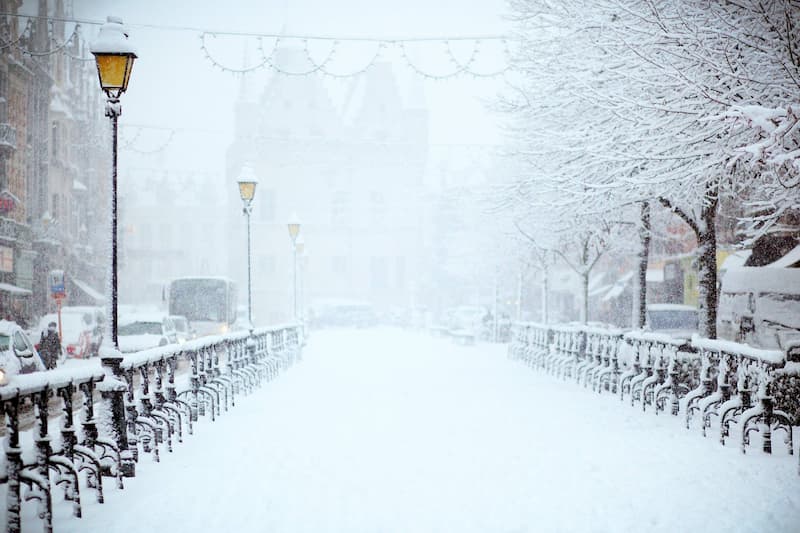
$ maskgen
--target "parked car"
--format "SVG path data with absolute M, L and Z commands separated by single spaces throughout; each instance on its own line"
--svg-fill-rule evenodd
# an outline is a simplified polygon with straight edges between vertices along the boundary
M 14 322 L 0 320 L 0 385 L 5 385 L 12 376 L 19 374 L 25 374 L 45 370 L 45 366 L 29 337 L 23 329 Z
M 648 304 L 646 312 L 646 327 L 652 331 L 666 334 L 676 338 L 683 338 L 690 339 L 692 335 L 698 333 L 699 323 L 699 317 L 697 308 L 688 305 L 676 304 Z
M 231 326 L 230 330 L 235 332 L 242 331 L 248 331 L 254 328 L 253 327 L 248 318 L 248 307 L 245 305 L 239 305 L 236 309 L 236 317 L 234 322 Z
M 720 338 L 741 342 L 760 348 L 785 350 L 800 338 L 800 245 L 779 260 L 762 267 L 743 267 L 730 269 L 722 275 L 717 322 L 718 334 Z
M 177 334 L 173 320 L 165 315 L 157 314 L 132 314 L 120 317 L 118 325 L 118 338 L 120 350 L 124 353 L 134 352 L 178 342 Z
M 377 314 L 369 303 L 354 301 L 340 300 L 342 301 L 333 300 L 320 303 L 316 303 L 312 311 L 311 319 L 312 323 L 315 327 L 340 327 L 338 326 L 363 328 L 376 326 L 378 322 Z
M 176 333 L 177 343 L 182 344 L 187 341 L 196 338 L 196 333 L 191 326 L 187 318 L 179 315 L 172 315 L 168 317 L 174 325 Z
M 446 309 L 445 311 L 443 321 L 446 328 L 451 332 L 468 332 L 477 337 L 486 338 L 486 328 L 490 326 L 491 315 L 486 307 L 480 306 L 459 306 Z

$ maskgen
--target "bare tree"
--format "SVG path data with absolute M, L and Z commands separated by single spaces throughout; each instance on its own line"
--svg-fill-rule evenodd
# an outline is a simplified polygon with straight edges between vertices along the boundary
M 503 108 L 513 116 L 509 129 L 517 143 L 516 156 L 533 170 L 522 178 L 514 191 L 524 199 L 547 197 L 570 216 L 606 209 L 610 214 L 636 202 L 658 202 L 679 216 L 696 235 L 699 276 L 701 334 L 716 337 L 716 279 L 717 219 L 723 199 L 740 197 L 743 192 L 779 186 L 788 191 L 759 215 L 761 228 L 769 226 L 797 202 L 792 192 L 800 151 L 796 150 L 797 122 L 792 104 L 799 101 L 798 21 L 800 14 L 797 1 L 711 3 L 700 0 L 669 2 L 606 0 L 512 0 L 516 17 L 521 45 L 517 61 L 521 78 L 513 81 Z M 740 160 L 755 166 L 755 171 L 742 171 Z M 756 193 L 753 201 L 770 202 Z M 639 291 L 640 318 L 644 297 Z M 648 228 L 643 212 L 641 229 Z M 648 239 L 641 233 L 642 248 Z M 639 278 L 643 269 L 640 252 Z

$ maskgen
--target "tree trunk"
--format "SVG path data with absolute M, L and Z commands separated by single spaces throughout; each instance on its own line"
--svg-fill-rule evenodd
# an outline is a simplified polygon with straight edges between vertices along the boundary
M 700 210 L 699 218 L 696 220 L 686 212 L 674 205 L 667 199 L 659 197 L 660 203 L 682 218 L 693 230 L 698 241 L 697 256 L 698 260 L 699 332 L 701 336 L 712 339 L 716 338 L 717 299 L 718 293 L 717 287 L 716 236 L 716 216 L 718 207 L 719 181 L 707 183 Z
M 582 304 L 580 321 L 584 324 L 587 324 L 589 319 L 589 301 L 588 297 L 589 275 L 589 270 L 581 274 L 582 282 L 582 292 L 583 300 Z
M 524 274 L 521 266 L 518 277 L 517 298 L 516 321 L 522 321 L 523 292 L 524 278 Z
M 548 300 L 549 270 L 548 266 L 544 263 L 542 273 L 543 273 L 542 294 L 542 324 L 548 324 L 549 320 L 548 313 L 549 312 L 548 305 Z
M 638 255 L 638 271 L 635 280 L 633 294 L 633 315 L 632 325 L 634 329 L 644 328 L 646 321 L 647 295 L 647 287 L 646 276 L 649 259 L 649 250 L 651 237 L 650 208 L 649 202 L 644 201 L 641 205 L 641 225 L 639 231 L 640 243 L 640 247 Z
M 707 198 L 708 204 L 704 204 L 701 211 L 697 234 L 698 242 L 698 278 L 699 306 L 699 331 L 701 336 L 716 339 L 717 297 L 718 297 L 717 284 L 716 241 L 716 229 L 715 222 L 718 200 Z

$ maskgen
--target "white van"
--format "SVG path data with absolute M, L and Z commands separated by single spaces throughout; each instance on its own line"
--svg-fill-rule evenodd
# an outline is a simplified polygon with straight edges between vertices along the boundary
M 723 274 L 719 297 L 718 318 L 718 337 L 744 343 L 756 347 L 774 349 L 786 349 L 788 341 L 800 339 L 800 254 L 800 246 L 783 258 L 767 266 L 732 268 Z M 797 255 L 796 261 L 791 260 Z

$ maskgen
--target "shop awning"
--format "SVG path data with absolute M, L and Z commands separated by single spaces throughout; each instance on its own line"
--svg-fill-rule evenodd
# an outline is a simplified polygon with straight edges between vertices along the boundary
M 88 283 L 70 276 L 70 281 L 81 291 L 88 297 L 94 301 L 95 305 L 100 305 L 104 304 L 106 300 L 104 295 L 99 292 L 91 287 Z
M 32 295 L 32 291 L 27 289 L 22 288 L 11 284 L 5 283 L 0 283 L 0 292 L 5 292 L 17 296 L 28 296 Z

